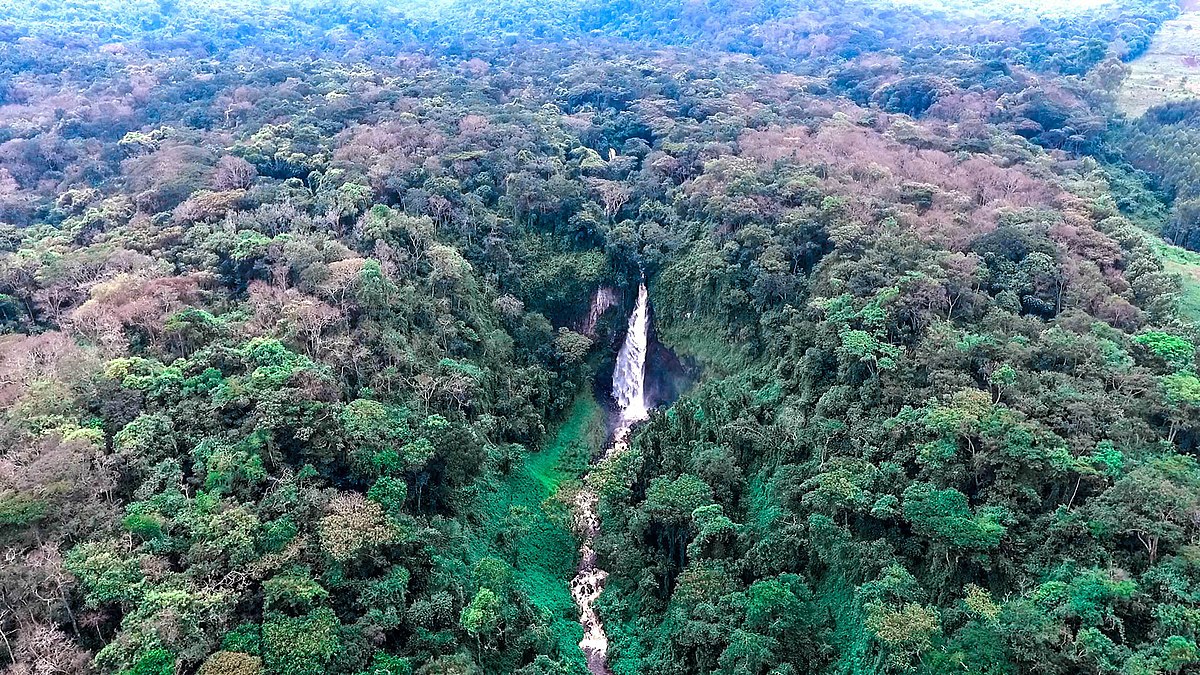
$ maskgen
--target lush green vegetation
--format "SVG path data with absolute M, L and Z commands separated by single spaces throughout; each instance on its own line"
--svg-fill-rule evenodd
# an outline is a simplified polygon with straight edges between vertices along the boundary
M 487 519 L 483 526 L 472 530 L 480 536 L 473 558 L 482 559 L 490 555 L 507 556 L 512 582 L 539 612 L 551 618 L 550 632 L 557 642 L 556 649 L 573 660 L 581 657 L 577 645 L 583 634 L 575 618 L 576 609 L 564 580 L 573 577 L 579 561 L 577 543 L 572 533 L 571 496 L 593 455 L 601 451 L 606 433 L 602 410 L 590 395 L 582 395 L 571 409 L 567 417 L 543 449 L 522 458 L 522 465 L 511 469 L 495 483 L 482 487 L 485 495 L 480 498 L 481 513 Z
M 1159 227 L 1161 234 L 1170 242 L 1193 251 L 1200 251 L 1200 168 L 1200 101 L 1178 102 L 1151 108 L 1146 115 L 1119 128 L 1114 134 L 1114 145 L 1120 150 L 1122 159 L 1129 161 L 1132 165 L 1153 175 L 1160 190 L 1174 204 L 1169 217 L 1165 218 Z
M 1170 674 L 1200 669 L 1200 331 L 1200 276 L 1196 106 L 1175 102 L 1130 121 L 1115 109 L 1122 77 L 1178 6 L 1161 0 L 1109 4 L 1080 15 L 1014 16 L 844 0 L 666 0 L 266 3 L 262 2 L 0 2 L 0 669 L 16 674 L 233 675 L 586 672 L 568 585 L 577 565 L 571 499 L 607 435 L 602 393 L 641 271 L 650 287 L 656 336 L 701 369 L 698 383 L 638 428 L 629 451 L 592 472 L 604 525 L 596 546 L 610 582 L 600 601 L 614 673 L 1079 673 Z M 622 297 L 591 332 L 582 323 L 600 286 Z

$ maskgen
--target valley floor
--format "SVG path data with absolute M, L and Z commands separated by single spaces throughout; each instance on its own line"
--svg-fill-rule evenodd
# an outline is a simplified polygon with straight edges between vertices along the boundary
M 1185 0 L 1181 4 L 1184 11 L 1176 19 L 1164 23 L 1145 54 L 1131 62 L 1132 71 L 1122 87 L 1119 104 L 1121 110 L 1131 117 L 1139 117 L 1152 107 L 1168 102 L 1200 97 L 1200 0 Z
M 560 490 L 569 490 L 585 472 L 590 458 L 605 440 L 604 412 L 589 393 L 579 398 L 551 441 L 542 449 L 525 455 L 522 463 L 480 497 L 483 512 L 489 516 L 486 530 L 491 540 L 506 539 L 506 554 L 515 571 L 515 582 L 526 593 L 538 610 L 552 617 L 551 626 L 561 655 L 583 667 L 583 656 L 578 646 L 582 633 L 577 620 L 577 610 L 569 592 L 569 582 L 576 572 L 578 543 L 571 531 L 568 499 L 560 497 Z M 513 523 L 521 525 L 514 531 Z

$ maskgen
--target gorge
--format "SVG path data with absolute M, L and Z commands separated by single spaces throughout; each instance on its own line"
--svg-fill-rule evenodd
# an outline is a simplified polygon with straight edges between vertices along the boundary
M 598 497 L 595 487 L 589 484 L 577 495 L 575 502 L 575 527 L 582 540 L 578 573 L 571 583 L 571 594 L 580 610 L 580 622 L 585 632 L 580 647 L 586 657 L 589 671 L 595 675 L 604 675 L 610 672 L 607 663 L 608 639 L 594 605 L 603 590 L 608 573 L 598 566 L 597 555 L 593 545 L 602 525 L 597 511 Z M 639 285 L 636 306 L 630 317 L 626 336 L 619 352 L 613 374 L 612 395 L 617 405 L 617 423 L 611 442 L 599 461 L 604 463 L 619 455 L 629 447 L 629 438 L 634 425 L 650 417 L 645 394 L 646 366 L 650 325 L 648 291 L 644 281 Z

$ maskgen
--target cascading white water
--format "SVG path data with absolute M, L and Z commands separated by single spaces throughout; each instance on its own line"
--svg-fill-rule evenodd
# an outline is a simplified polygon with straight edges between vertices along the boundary
M 571 593 L 580 611 L 580 622 L 584 630 L 584 637 L 579 644 L 586 658 L 589 671 L 594 675 L 611 675 L 607 662 L 608 639 L 594 605 L 603 589 L 608 573 L 597 566 L 597 555 L 593 547 L 600 530 L 600 520 L 597 511 L 598 496 L 594 487 L 588 483 L 576 497 L 575 527 L 582 539 L 580 569 L 571 584 Z M 648 290 L 643 282 L 639 287 L 636 307 L 630 318 L 628 330 L 614 369 L 612 392 L 618 407 L 618 421 L 612 444 L 607 449 L 600 462 L 609 461 L 628 448 L 630 431 L 635 424 L 650 417 L 645 396 L 646 361 L 649 325 Z
M 646 419 L 649 415 L 645 399 L 645 366 L 648 338 L 649 319 L 648 294 L 646 286 L 643 282 L 639 287 L 636 307 L 630 318 L 626 338 L 619 352 L 613 377 L 613 395 L 618 405 L 621 423 L 630 424 Z

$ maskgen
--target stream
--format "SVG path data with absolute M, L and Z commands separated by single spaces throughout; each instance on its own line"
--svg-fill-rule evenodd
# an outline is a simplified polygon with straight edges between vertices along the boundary
M 594 605 L 602 592 L 608 573 L 599 567 L 594 546 L 601 524 L 597 510 L 598 498 L 595 488 L 586 481 L 575 502 L 575 527 L 582 539 L 578 572 L 571 584 L 571 594 L 580 611 L 580 621 L 585 635 L 579 644 L 586 658 L 589 671 L 594 675 L 611 675 L 607 661 L 608 639 Z M 626 338 L 619 352 L 613 375 L 613 397 L 617 403 L 618 419 L 612 442 L 599 460 L 599 465 L 610 461 L 628 449 L 630 436 L 633 426 L 649 417 L 645 389 L 649 326 L 648 292 L 644 282 L 639 285 L 637 303 L 629 322 Z

